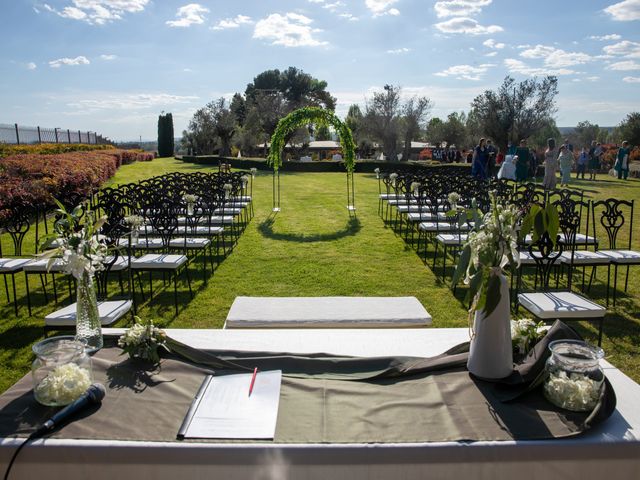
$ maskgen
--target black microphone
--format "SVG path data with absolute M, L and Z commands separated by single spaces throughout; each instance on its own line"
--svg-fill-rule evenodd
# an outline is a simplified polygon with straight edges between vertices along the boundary
M 31 436 L 31 438 L 36 438 L 54 429 L 66 421 L 80 411 L 91 405 L 100 404 L 106 393 L 105 387 L 99 383 L 94 383 L 77 399 L 73 402 L 65 407 L 48 420 L 35 432 Z

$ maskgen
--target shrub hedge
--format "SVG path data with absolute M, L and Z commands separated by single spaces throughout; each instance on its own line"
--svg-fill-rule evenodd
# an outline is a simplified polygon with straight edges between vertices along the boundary
M 49 143 L 30 145 L 16 145 L 0 143 L 0 157 L 4 157 L 23 154 L 46 154 L 48 155 L 82 151 L 111 150 L 115 150 L 115 147 L 111 145 L 79 144 Z

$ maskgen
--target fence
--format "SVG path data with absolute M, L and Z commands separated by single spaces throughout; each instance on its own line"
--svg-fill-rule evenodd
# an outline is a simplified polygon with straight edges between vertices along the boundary
M 107 138 L 99 135 L 95 132 L 55 128 L 27 127 L 16 124 L 0 124 L 0 143 L 17 144 L 61 143 L 106 144 L 113 143 Z

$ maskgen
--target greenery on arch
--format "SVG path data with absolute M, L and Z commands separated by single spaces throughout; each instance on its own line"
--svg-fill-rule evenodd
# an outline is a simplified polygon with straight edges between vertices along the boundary
M 355 165 L 355 146 L 352 133 L 348 125 L 340 120 L 332 111 L 317 107 L 303 107 L 292 112 L 280 120 L 274 133 L 271 139 L 270 151 L 266 161 L 273 165 L 274 171 L 278 170 L 282 163 L 282 152 L 285 146 L 287 136 L 296 129 L 302 126 L 307 125 L 312 123 L 319 126 L 333 126 L 339 136 L 342 149 L 345 166 L 348 172 L 353 172 Z

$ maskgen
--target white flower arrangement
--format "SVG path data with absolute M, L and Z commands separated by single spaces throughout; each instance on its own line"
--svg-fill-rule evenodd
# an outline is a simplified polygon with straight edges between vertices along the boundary
M 85 274 L 92 275 L 104 269 L 104 262 L 108 252 L 104 237 L 98 234 L 107 217 L 98 218 L 87 203 L 74 208 L 69 214 L 61 203 L 55 200 L 59 207 L 57 211 L 59 217 L 54 226 L 54 233 L 45 237 L 43 241 L 44 247 L 50 246 L 55 242 L 56 248 L 42 255 L 49 259 L 48 268 L 55 262 L 56 258 L 61 258 L 65 273 L 73 275 L 76 279 L 81 280 Z
M 137 229 L 144 225 L 144 219 L 142 216 L 136 215 L 131 215 L 124 218 L 124 223 L 128 225 L 133 229 Z
M 543 321 L 536 323 L 530 319 L 520 319 L 522 320 L 511 321 L 511 336 L 514 353 L 521 355 L 526 355 L 531 348 L 545 335 L 547 328 Z
M 255 178 L 255 176 L 257 172 L 257 168 L 253 167 L 251 169 L 250 167 L 250 172 L 252 177 Z
M 447 199 L 451 207 L 451 209 L 457 209 L 459 203 L 461 198 L 460 194 L 456 192 L 450 192 L 447 197 Z
M 193 194 L 184 194 L 182 198 L 184 202 L 188 204 L 192 204 L 198 201 L 198 196 L 197 196 Z
M 574 411 L 590 411 L 596 406 L 600 395 L 601 383 L 596 381 L 581 373 L 568 373 L 563 370 L 559 370 L 551 373 L 544 385 L 544 394 L 551 402 L 562 408 Z
M 132 358 L 136 357 L 148 360 L 154 363 L 158 363 L 160 359 L 158 351 L 161 347 L 169 351 L 166 345 L 166 333 L 161 329 L 153 325 L 152 321 L 144 322 L 137 316 L 134 319 L 134 325 L 126 331 L 118 340 L 118 345 Z
M 35 387 L 34 394 L 41 403 L 48 405 L 65 405 L 71 403 L 82 395 L 91 386 L 91 377 L 90 372 L 86 369 L 81 367 L 75 363 L 69 363 L 57 366 Z
M 223 187 L 225 199 L 228 199 L 233 188 L 232 184 L 228 183 L 224 183 L 226 184 L 223 184 Z
M 380 168 L 376 168 L 375 167 L 374 172 L 376 175 L 376 179 L 377 179 L 381 178 L 379 177 L 380 173 Z
M 417 196 L 419 192 L 419 187 L 420 189 L 421 183 L 419 182 L 412 182 L 410 186 L 410 191 L 411 191 Z
M 518 239 L 518 228 L 520 213 L 515 205 L 505 205 L 498 203 L 495 192 L 491 192 L 491 210 L 482 217 L 475 206 L 475 200 L 470 211 L 474 221 L 474 229 L 469 233 L 452 280 L 453 286 L 463 277 L 465 284 L 469 285 L 468 299 L 472 300 L 470 313 L 480 310 L 484 310 L 487 317 L 491 314 L 500 301 L 500 284 L 498 277 L 508 265 L 519 266 L 519 254 L 517 249 Z M 466 223 L 469 212 L 462 210 L 459 214 L 459 223 Z
M 247 175 L 243 175 L 241 178 L 241 180 L 244 188 L 245 187 L 246 187 L 249 181 L 249 176 Z
M 389 178 L 391 182 L 393 187 L 395 187 L 397 182 L 398 174 L 394 172 L 389 175 Z

